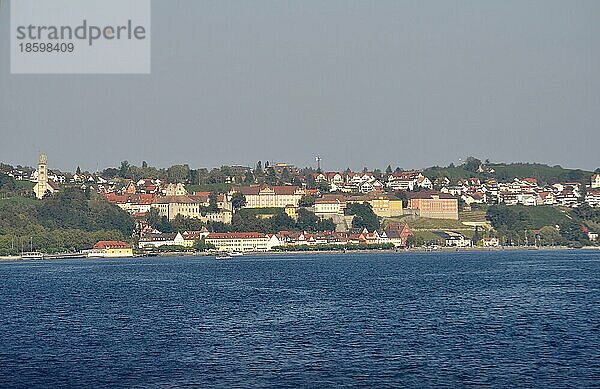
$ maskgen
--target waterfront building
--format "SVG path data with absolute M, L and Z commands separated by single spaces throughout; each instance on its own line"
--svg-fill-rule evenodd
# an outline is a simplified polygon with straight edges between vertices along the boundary
M 499 239 L 495 237 L 485 237 L 481 240 L 483 247 L 499 247 L 500 245 Z
M 444 245 L 448 247 L 472 247 L 472 241 L 459 232 L 453 231 L 438 231 L 433 233 L 444 240 Z
M 153 232 L 149 233 L 146 233 L 141 236 L 139 240 L 138 247 L 147 249 L 150 248 L 157 248 L 163 246 L 184 246 L 189 247 L 193 246 L 193 241 L 190 245 L 188 241 L 187 244 L 181 233 L 168 233 Z
M 265 234 L 256 232 L 234 232 L 230 233 L 209 233 L 204 242 L 213 244 L 217 250 L 225 252 L 238 252 L 261 251 L 270 251 L 274 247 L 282 245 L 276 235 Z
M 120 241 L 98 241 L 93 247 L 92 251 L 87 255 L 90 257 L 116 258 L 119 257 L 133 257 L 133 252 L 132 247 L 128 244 L 124 242 Z
M 408 238 L 413 235 L 412 231 L 407 223 L 403 226 L 390 226 L 383 231 L 382 236 L 383 232 L 387 238 L 387 243 L 392 243 L 396 247 L 406 247 Z

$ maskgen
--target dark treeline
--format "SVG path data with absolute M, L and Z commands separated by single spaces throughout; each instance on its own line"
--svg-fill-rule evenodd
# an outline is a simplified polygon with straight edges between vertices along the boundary
M 67 188 L 54 195 L 47 196 L 42 200 L 30 200 L 23 198 L 4 200 L 0 203 L 0 255 L 7 255 L 16 254 L 22 250 L 28 251 L 32 249 L 50 253 L 57 252 L 75 251 L 91 248 L 98 240 L 123 240 L 130 241 L 134 228 L 134 221 L 128 214 L 116 206 L 107 202 L 100 196 L 92 192 L 81 190 L 77 188 Z
M 297 220 L 292 219 L 283 209 L 278 210 L 274 213 L 270 215 L 259 215 L 251 209 L 244 209 L 240 210 L 233 215 L 231 224 L 209 221 L 205 223 L 197 219 L 182 217 L 180 214 L 170 221 L 164 216 L 159 216 L 157 210 L 151 210 L 147 217 L 148 224 L 152 227 L 164 233 L 190 231 L 197 231 L 205 227 L 211 232 L 251 232 L 276 233 L 283 230 L 294 231 L 335 231 L 335 223 L 330 219 L 322 220 L 312 212 L 303 208 L 299 208 Z
M 518 205 L 513 206 L 497 205 L 488 208 L 487 217 L 494 228 L 497 236 L 502 239 L 504 244 L 527 245 L 542 245 L 549 246 L 564 245 L 579 247 L 591 244 L 586 233 L 586 229 L 595 230 L 600 226 L 600 209 L 591 207 L 587 204 L 583 204 L 567 213 L 550 206 L 529 207 Z

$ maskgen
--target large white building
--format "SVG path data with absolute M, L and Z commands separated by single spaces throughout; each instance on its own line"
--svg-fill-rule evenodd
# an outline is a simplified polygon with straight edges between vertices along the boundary
M 306 194 L 305 190 L 296 186 L 251 186 L 245 187 L 235 188 L 231 194 L 238 192 L 244 195 L 246 202 L 245 208 L 263 208 L 272 207 L 283 208 L 289 205 L 297 207 L 302 196 Z
M 225 252 L 231 252 L 270 251 L 274 247 L 282 245 L 276 235 L 272 235 L 254 232 L 234 232 L 232 233 L 211 233 L 206 237 L 205 242 L 212 244 L 216 247 L 217 250 Z

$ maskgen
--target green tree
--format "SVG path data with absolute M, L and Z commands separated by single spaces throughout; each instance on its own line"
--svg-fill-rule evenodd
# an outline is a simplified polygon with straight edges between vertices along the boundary
M 317 224 L 317 230 L 320 231 L 334 231 L 336 230 L 336 226 L 333 220 L 331 219 L 321 219 Z
M 225 232 L 232 232 L 233 230 L 232 226 L 224 223 L 220 221 L 213 221 L 209 220 L 207 223 L 207 229 L 211 232 L 216 232 L 220 233 Z
M 373 231 L 379 229 L 380 225 L 379 219 L 372 209 L 369 203 L 365 202 L 361 204 L 359 203 L 352 203 L 347 205 L 345 212 L 348 215 L 354 215 L 352 223 L 352 227 L 361 229 L 365 228 L 370 231 Z
M 17 190 L 17 187 L 16 182 L 14 178 L 6 174 L 2 173 L 0 173 L 0 192 L 4 193 L 8 193 L 13 192 Z
M 292 177 L 287 167 L 286 167 L 282 170 L 281 177 L 281 181 L 284 183 L 290 183 L 292 179 Z
M 273 167 L 270 166 L 266 168 L 266 173 L 265 182 L 270 185 L 276 185 L 277 183 L 277 178 L 275 170 Z
M 260 161 L 258 161 L 255 168 L 254 175 L 257 177 L 262 177 L 264 173 L 262 167 L 262 162 Z
M 241 193 L 239 192 L 235 192 L 232 196 L 231 200 L 233 209 L 235 210 L 239 210 L 240 209 L 246 205 L 246 200 L 245 196 Z
M 167 182 L 172 183 L 185 183 L 189 182 L 191 176 L 190 171 L 189 165 L 186 164 L 182 165 L 174 165 L 168 168 L 166 172 L 166 176 Z
M 544 246 L 554 246 L 562 243 L 564 240 L 560 234 L 557 229 L 551 226 L 545 226 L 540 229 L 539 238 L 539 243 Z
M 122 178 L 130 178 L 130 167 L 131 167 L 128 161 L 122 161 L 120 167 L 118 171 L 118 176 Z
M 567 220 L 560 224 L 560 228 L 559 232 L 562 237 L 571 242 L 587 242 L 587 235 L 583 232 L 581 224 L 575 221 L 571 220 Z
M 171 221 L 171 228 L 174 232 L 195 231 L 199 231 L 204 227 L 204 223 L 200 220 L 196 218 L 188 218 L 183 216 L 179 214 Z
M 525 210 L 519 209 L 515 209 L 505 205 L 497 205 L 488 208 L 486 216 L 494 228 L 499 229 L 505 228 L 512 231 L 531 229 L 531 222 L 530 215 Z
M 373 171 L 373 175 L 376 179 L 381 180 L 383 177 L 383 175 L 380 169 L 376 169 Z
M 211 192 L 209 195 L 209 212 L 210 212 L 214 213 L 219 211 L 218 206 L 218 194 L 215 192 Z
M 203 251 L 212 250 L 216 248 L 213 244 L 205 242 L 205 238 L 201 238 L 203 239 L 199 239 L 194 242 L 194 248 L 198 251 L 205 252 Z
M 315 199 L 313 196 L 309 195 L 304 195 L 300 198 L 299 203 L 299 207 L 310 207 L 314 205 L 315 203 Z
M 146 217 L 146 223 L 151 227 L 157 229 L 160 223 L 160 219 L 161 217 L 158 210 L 155 208 L 151 208 L 146 214 L 145 219 Z
M 281 211 L 276 214 L 270 219 L 271 227 L 271 232 L 276 232 L 284 230 L 291 230 L 295 229 L 295 222 L 285 211 Z
M 316 231 L 318 226 L 319 219 L 314 213 L 307 210 L 303 208 L 298 208 L 298 215 L 297 222 L 296 224 L 298 229 L 305 231 Z
M 315 188 L 321 192 L 322 193 L 326 193 L 330 191 L 330 184 L 327 182 L 322 181 L 317 183 L 316 182 Z
M 591 207 L 588 203 L 584 203 L 579 206 L 579 207 L 575 208 L 574 213 L 576 216 L 582 220 L 599 220 L 600 218 L 600 209 Z
M 247 170 L 245 173 L 243 180 L 245 184 L 251 184 L 255 182 L 255 178 L 254 175 L 251 170 Z
M 269 220 L 261 219 L 257 218 L 255 215 L 247 213 L 235 213 L 232 218 L 232 230 L 239 232 L 256 232 L 269 233 L 271 230 L 271 225 Z
M 463 165 L 464 169 L 473 173 L 476 173 L 482 163 L 479 159 L 472 157 L 468 157 Z

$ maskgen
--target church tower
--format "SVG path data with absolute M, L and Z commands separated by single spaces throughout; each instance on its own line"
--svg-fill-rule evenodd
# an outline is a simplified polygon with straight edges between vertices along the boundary
M 48 181 L 48 167 L 47 156 L 43 153 L 39 155 L 38 166 L 38 181 L 34 188 L 35 195 L 39 199 L 43 198 L 49 188 Z

